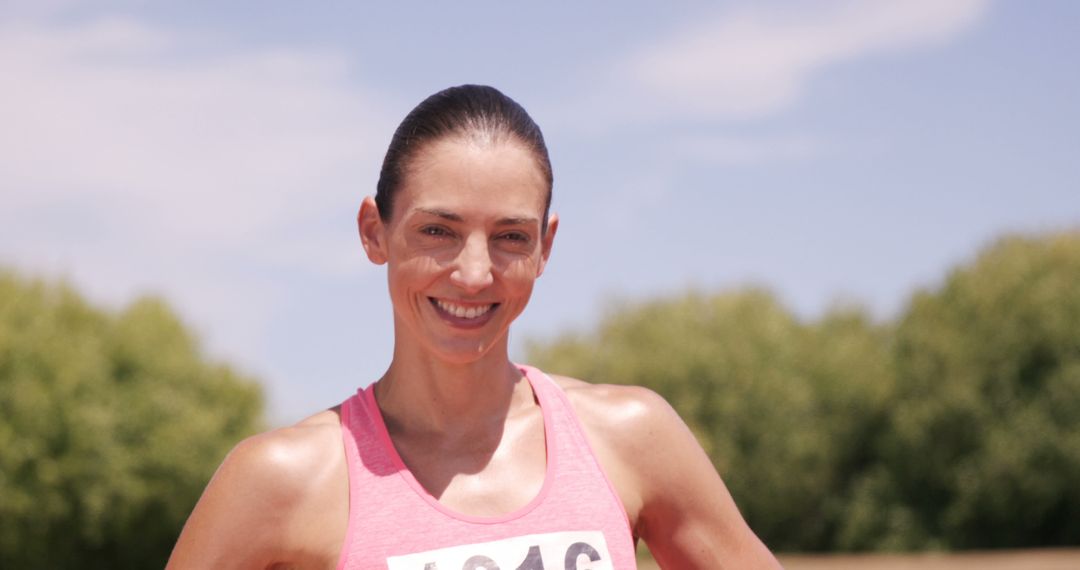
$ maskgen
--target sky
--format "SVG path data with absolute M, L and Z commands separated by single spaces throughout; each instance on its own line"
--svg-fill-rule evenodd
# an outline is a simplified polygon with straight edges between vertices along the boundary
M 373 193 L 383 154 L 398 121 L 423 98 L 449 85 L 492 84 L 526 107 L 544 131 L 556 175 L 553 208 L 562 218 L 553 256 L 528 308 L 512 329 L 512 357 L 523 358 L 525 343 L 592 326 L 616 303 L 693 289 L 721 292 L 751 285 L 768 287 L 795 313 L 810 320 L 838 303 L 861 303 L 882 320 L 898 314 L 914 290 L 938 286 L 949 270 L 1003 234 L 1080 228 L 1080 3 L 1064 0 L 827 0 L 811 1 L 523 3 L 476 1 L 434 3 L 131 1 L 3 0 L 0 14 L 0 266 L 45 279 L 65 279 L 99 305 L 119 310 L 143 294 L 164 297 L 202 341 L 206 353 L 260 379 L 265 387 L 271 424 L 287 424 L 336 403 L 382 375 L 392 351 L 392 321 L 383 269 L 365 260 L 354 221 L 362 197 Z

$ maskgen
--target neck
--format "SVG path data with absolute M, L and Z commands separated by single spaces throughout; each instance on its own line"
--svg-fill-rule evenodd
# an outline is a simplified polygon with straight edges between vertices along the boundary
M 410 349 L 410 343 L 395 342 L 393 362 L 375 387 L 377 402 L 388 424 L 397 430 L 448 435 L 476 433 L 489 429 L 493 423 L 502 424 L 511 410 L 532 401 L 532 390 L 518 369 L 510 362 L 507 352 L 507 340 L 505 335 L 498 343 L 475 360 L 462 363 L 448 362 L 418 348 Z

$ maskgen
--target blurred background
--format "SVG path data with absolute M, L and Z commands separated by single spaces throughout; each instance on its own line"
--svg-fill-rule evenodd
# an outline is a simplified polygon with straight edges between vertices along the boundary
M 380 375 L 390 361 L 392 324 L 383 271 L 365 261 L 354 219 L 361 197 L 373 193 L 383 152 L 398 121 L 426 95 L 461 82 L 493 84 L 526 107 L 544 130 L 555 170 L 554 210 L 563 218 L 553 258 L 511 340 L 514 357 L 569 375 L 652 386 L 675 404 L 710 453 L 750 523 L 772 548 L 787 552 L 941 550 L 1080 545 L 1080 282 L 1080 5 L 1066 1 L 913 0 L 526 5 L 486 2 L 363 6 L 358 3 L 74 1 L 8 0 L 0 5 L 0 475 L 0 567 L 152 567 L 162 562 L 193 502 L 224 453 L 246 433 L 287 424 L 339 402 Z

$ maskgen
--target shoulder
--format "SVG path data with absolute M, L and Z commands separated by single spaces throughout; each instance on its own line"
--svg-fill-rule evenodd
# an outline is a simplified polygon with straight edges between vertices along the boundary
M 262 566 L 290 558 L 293 552 L 309 549 L 312 541 L 311 532 L 315 528 L 325 532 L 345 522 L 347 510 L 334 516 L 334 505 L 342 502 L 341 495 L 347 492 L 347 479 L 338 410 L 332 409 L 317 414 L 294 425 L 265 432 L 243 440 L 227 455 L 208 485 L 185 526 L 174 550 L 169 567 Z
M 269 495 L 281 500 L 297 499 L 309 486 L 305 483 L 332 468 L 334 461 L 327 461 L 341 454 L 342 444 L 339 414 L 337 408 L 321 412 L 293 425 L 258 434 L 241 441 L 227 456 L 215 477 L 213 483 L 230 481 L 238 478 L 246 485 L 265 487 Z
M 566 393 L 576 414 L 589 431 L 603 436 L 604 441 L 630 452 L 647 445 L 659 438 L 676 437 L 684 434 L 685 426 L 675 411 L 662 396 L 645 387 L 629 385 L 595 384 L 564 376 L 552 375 L 553 379 Z
M 552 375 L 551 377 L 565 393 L 582 423 L 594 424 L 605 431 L 616 432 L 609 435 L 618 437 L 625 436 L 632 438 L 643 436 L 662 428 L 664 424 L 678 419 L 678 415 L 661 395 L 639 385 L 605 384 L 594 383 L 565 376 Z
M 677 465 L 680 456 L 700 450 L 696 440 L 676 412 L 663 397 L 648 388 L 628 385 L 594 384 L 576 379 L 557 375 L 552 377 L 567 395 L 593 449 L 621 498 L 632 522 L 636 522 L 637 515 L 653 498 L 657 489 L 662 489 L 667 481 L 671 465 Z
M 636 536 L 644 539 L 662 567 L 693 568 L 780 568 L 774 558 L 745 523 L 718 474 L 690 430 L 670 405 L 659 395 L 643 386 L 595 385 L 571 378 L 552 376 L 566 393 L 605 471 L 623 502 Z

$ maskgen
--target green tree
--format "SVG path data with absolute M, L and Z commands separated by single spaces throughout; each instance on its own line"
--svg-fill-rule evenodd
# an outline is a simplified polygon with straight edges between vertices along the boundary
M 1080 533 L 1080 233 L 1061 233 L 1043 236 L 1005 238 L 988 248 L 971 264 L 954 270 L 939 289 L 916 294 L 898 326 L 896 341 L 897 398 L 890 421 L 880 443 L 881 468 L 865 481 L 868 497 L 874 495 L 891 521 L 869 515 L 847 531 L 853 547 L 883 546 L 968 548 L 1079 544 Z
M 974 261 L 954 269 L 939 288 L 916 293 L 895 324 L 876 324 L 860 308 L 836 308 L 813 322 L 800 322 L 765 291 L 754 289 L 708 295 L 696 293 L 614 307 L 593 332 L 564 334 L 550 342 L 532 342 L 529 359 L 545 368 L 595 381 L 645 385 L 665 396 L 688 422 L 726 481 L 748 521 L 770 546 L 781 550 L 903 550 L 1080 545 L 1080 312 L 1080 231 L 1004 239 L 985 249 Z
M 150 298 L 139 300 L 115 315 L 89 305 L 67 286 L 26 280 L 0 270 L 0 451 L 0 568 L 141 568 L 162 567 L 183 523 L 213 471 L 233 443 L 262 427 L 262 400 L 259 386 L 225 366 L 206 360 L 193 337 L 163 302 Z
M 872 458 L 872 437 L 884 420 L 893 384 L 886 343 L 888 331 L 872 323 L 863 310 L 852 307 L 834 309 L 814 325 L 802 324 L 767 291 L 753 289 L 712 295 L 693 292 L 677 297 L 614 307 L 593 334 L 567 334 L 549 343 L 531 343 L 529 359 L 544 368 L 600 382 L 639 384 L 654 389 L 674 405 L 708 452 L 749 522 L 774 549 L 817 550 L 829 547 L 844 511 L 852 477 Z

